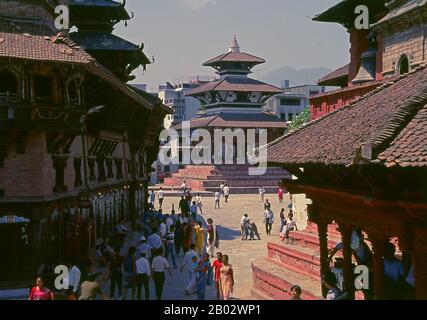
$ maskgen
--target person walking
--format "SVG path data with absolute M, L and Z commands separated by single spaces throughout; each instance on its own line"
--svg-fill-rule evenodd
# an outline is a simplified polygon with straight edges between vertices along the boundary
M 197 219 L 197 217 L 198 207 L 196 201 L 193 201 L 191 206 L 190 207 L 190 213 L 193 220 L 194 221 L 198 220 Z
M 260 186 L 258 191 L 259 195 L 259 201 L 260 203 L 264 203 L 265 190 L 263 186 Z
M 228 203 L 228 199 L 230 194 L 230 187 L 229 189 L 228 185 L 225 185 L 223 189 L 224 196 L 225 202 L 226 203 Z
M 282 242 L 283 241 L 286 239 L 286 244 L 290 243 L 289 242 L 289 235 L 290 231 L 298 230 L 297 227 L 296 222 L 293 218 L 293 214 L 291 211 L 288 216 L 288 220 L 286 224 L 280 234 L 280 238 Z
M 251 231 L 250 238 L 251 240 L 255 240 L 255 236 L 259 239 L 257 240 L 261 240 L 256 223 L 252 220 L 249 220 L 250 229 Z
M 279 233 L 283 231 L 283 229 L 287 222 L 285 215 L 285 210 L 283 207 L 280 212 L 280 222 Z
M 195 238 L 195 243 L 194 241 L 196 253 L 197 251 L 200 256 L 203 253 L 205 241 L 205 231 L 200 222 L 196 222 L 194 228 Z
M 218 248 L 219 246 L 219 242 L 218 233 L 215 226 L 214 227 L 213 221 L 210 217 L 207 221 L 208 225 L 207 230 L 207 252 L 210 256 L 210 257 L 214 258 L 215 248 L 215 247 Z
M 99 273 L 89 273 L 86 281 L 84 281 L 81 285 L 81 293 L 79 299 L 80 300 L 95 300 L 98 296 L 103 300 L 108 300 L 107 296 L 106 296 L 101 288 L 100 284 L 96 281 L 99 275 Z
M 203 215 L 203 207 L 202 198 L 199 193 L 198 193 L 195 199 L 196 201 L 197 208 L 199 209 L 201 215 Z
M 140 257 L 136 262 L 136 278 L 137 298 L 138 300 L 142 300 L 142 287 L 144 287 L 145 296 L 145 300 L 149 300 L 150 298 L 150 291 L 149 280 L 151 273 L 150 263 L 146 256 L 146 252 L 142 252 Z
M 264 217 L 264 221 L 266 229 L 266 233 L 267 235 L 271 235 L 272 226 L 274 222 L 274 215 L 272 210 L 265 210 Z
M 177 269 L 176 259 L 175 242 L 174 240 L 175 236 L 175 226 L 171 225 L 170 229 L 167 233 L 164 238 L 166 250 L 166 259 L 169 259 L 169 256 L 171 256 L 172 263 L 174 269 Z
M 197 266 L 198 262 L 199 262 L 200 258 L 199 254 L 195 251 L 195 246 L 196 245 L 192 244 L 189 251 L 185 253 L 182 266 L 180 270 L 181 274 L 184 270 L 187 272 L 189 278 L 187 287 L 185 289 L 185 293 L 189 295 L 193 293 L 194 292 L 195 280 L 195 274 L 194 267 Z M 195 265 L 193 268 L 193 263 L 195 263 Z
M 266 199 L 264 206 L 264 210 L 271 210 L 271 204 L 269 200 L 270 199 Z
M 136 252 L 136 248 L 132 246 L 131 246 L 128 251 L 128 255 L 124 258 L 123 264 L 124 278 L 124 283 L 123 300 L 127 299 L 128 291 L 130 288 L 131 292 L 131 300 L 135 300 L 135 291 L 136 269 L 136 258 L 135 256 Z
M 220 209 L 220 200 L 221 194 L 219 190 L 217 190 L 214 195 L 215 205 L 215 209 Z
M 228 255 L 224 255 L 222 261 L 223 265 L 220 270 L 220 274 L 221 276 L 220 280 L 221 282 L 221 286 L 222 300 L 230 300 L 230 297 L 233 292 L 234 284 L 234 277 L 233 268 L 231 264 L 229 264 L 229 257 Z
M 120 253 L 120 249 L 116 247 L 114 255 L 110 264 L 110 299 L 115 299 L 115 290 L 117 286 L 120 300 L 122 297 L 122 285 L 123 279 L 122 266 L 124 259 L 121 255 Z
M 150 206 L 153 208 L 154 208 L 155 202 L 155 194 L 153 190 L 150 190 L 149 195 Z
M 69 265 L 72 266 L 69 273 L 69 279 L 68 281 L 69 285 L 68 294 L 68 298 L 72 300 L 77 300 L 79 287 L 80 287 L 81 279 L 81 271 L 77 265 L 79 263 L 73 262 Z
M 278 197 L 279 203 L 283 203 L 284 195 L 284 191 L 282 187 L 279 187 L 277 195 Z
M 211 268 L 210 264 L 209 255 L 207 252 L 206 254 L 204 254 L 202 259 L 198 264 L 198 265 L 195 270 L 196 276 L 196 290 L 197 300 L 205 300 L 206 293 L 207 279 L 209 268 Z
M 155 257 L 156 253 L 156 252 L 162 248 L 162 239 L 159 235 L 157 230 L 152 230 L 155 232 L 149 236 L 147 240 L 147 244 L 150 246 L 151 250 L 151 257 Z
M 36 279 L 36 285 L 31 289 L 29 297 L 29 300 L 54 300 L 54 296 L 52 292 L 47 288 L 45 287 L 45 283 L 44 279 L 41 276 Z
M 158 192 L 159 208 L 162 209 L 163 202 L 164 200 L 164 192 L 161 186 Z
M 190 207 L 189 209 L 189 205 L 184 196 L 181 196 L 181 198 L 179 202 L 179 208 L 178 208 L 183 215 L 185 216 L 189 213 Z
M 249 215 L 245 213 L 241 219 L 240 224 L 241 222 L 241 236 L 244 237 L 246 233 L 246 224 L 249 219 L 248 216 Z
M 222 259 L 223 261 L 223 256 L 221 252 L 218 252 L 217 255 L 217 259 L 212 263 L 212 267 L 215 273 L 215 283 L 217 295 L 217 299 L 220 300 L 222 295 L 221 293 L 222 289 L 221 286 L 221 275 L 220 271 L 223 264 Z
M 193 226 L 191 222 L 189 223 L 184 223 L 183 226 L 183 236 L 184 234 L 183 243 L 183 247 L 184 253 L 188 252 L 190 249 L 192 243 L 193 227 Z
M 159 250 L 154 258 L 152 262 L 152 266 L 153 276 L 155 286 L 156 296 L 157 300 L 161 300 L 162 298 L 165 280 L 165 272 L 168 271 L 168 272 L 171 278 L 172 277 L 172 273 L 171 273 L 169 264 L 167 260 L 167 259 L 162 256 L 163 252 L 161 248 Z
M 183 237 L 184 239 L 183 229 L 181 221 L 182 220 L 178 218 L 175 224 L 175 231 L 174 235 L 175 251 L 175 252 L 178 257 L 181 253 L 183 246 Z

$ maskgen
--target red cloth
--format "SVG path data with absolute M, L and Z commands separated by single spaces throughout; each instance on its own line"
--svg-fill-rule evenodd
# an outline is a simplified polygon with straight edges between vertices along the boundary
M 51 291 L 49 289 L 45 288 L 41 289 L 37 286 L 35 287 L 33 287 L 30 293 L 29 301 L 30 300 L 53 300 L 53 295 Z
M 220 279 L 220 270 L 223 265 L 223 263 L 218 261 L 219 260 L 215 260 L 212 264 L 212 268 L 214 268 L 215 272 L 215 281 L 219 281 Z

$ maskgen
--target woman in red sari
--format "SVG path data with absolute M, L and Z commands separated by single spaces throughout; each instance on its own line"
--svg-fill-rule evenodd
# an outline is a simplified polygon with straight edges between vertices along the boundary
M 32 288 L 31 292 L 30 293 L 29 300 L 54 300 L 54 297 L 52 292 L 47 288 L 46 288 L 43 280 L 40 276 L 36 281 L 36 286 Z

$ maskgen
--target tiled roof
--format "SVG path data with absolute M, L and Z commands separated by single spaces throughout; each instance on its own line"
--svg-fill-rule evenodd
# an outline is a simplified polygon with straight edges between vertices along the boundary
M 424 156 L 427 137 L 425 130 L 415 132 L 413 126 L 419 128 L 427 126 L 424 108 L 427 103 L 427 68 L 422 68 L 405 76 L 394 82 L 386 83 L 365 96 L 358 99 L 350 104 L 304 126 L 300 129 L 281 138 L 270 144 L 268 148 L 268 162 L 272 164 L 306 164 L 310 163 L 332 165 L 351 165 L 360 158 L 363 149 L 372 151 L 371 159 L 366 159 L 374 162 L 383 161 L 387 165 L 391 165 L 397 158 L 410 159 L 405 165 L 427 166 L 427 160 Z M 410 153 L 404 155 L 409 145 L 412 149 Z M 369 151 L 362 154 L 365 159 Z M 417 141 L 423 141 L 420 145 L 416 146 Z M 385 150 L 384 154 L 379 157 L 377 156 Z M 387 159 L 386 155 L 391 155 Z
M 427 0 L 411 0 L 404 4 L 403 5 L 398 1 L 391 2 L 389 6 L 388 6 L 390 10 L 389 11 L 382 19 L 373 25 L 373 27 L 377 27 L 387 22 L 390 22 L 395 19 L 409 13 L 419 11 L 420 7 L 424 7 L 426 10 Z
M 325 76 L 318 81 L 318 85 L 328 85 L 328 84 L 337 80 L 340 78 L 348 77 L 349 73 L 349 64 L 346 65 L 335 70 L 329 74 Z
M 194 118 L 190 120 L 190 129 L 205 128 L 209 127 L 214 128 L 277 128 L 286 129 L 286 123 L 278 118 L 274 115 L 263 113 L 224 113 L 226 112 L 216 115 L 206 116 L 202 116 Z M 181 129 L 181 124 L 179 124 L 175 126 L 174 125 L 173 129 Z
M 71 0 L 70 3 L 73 6 L 90 6 L 109 7 L 118 7 L 122 6 L 122 4 L 115 1 L 109 0 Z
M 265 60 L 263 59 L 249 54 L 237 52 L 229 52 L 224 54 L 223 54 L 216 57 L 208 61 L 203 64 L 205 66 L 210 66 L 215 64 L 219 62 L 248 62 L 256 64 L 260 64 L 265 63 Z
M 30 60 L 40 60 L 52 62 L 76 63 L 85 64 L 92 62 L 94 59 L 82 49 L 66 38 L 53 36 L 51 37 L 47 36 L 35 35 L 24 33 L 14 33 L 0 32 L 0 57 L 23 59 Z
M 139 51 L 140 47 L 130 42 L 119 37 L 109 33 L 99 32 L 75 32 L 70 34 L 70 38 L 75 42 L 82 46 L 87 50 L 106 50 L 110 51 L 114 50 L 127 51 Z
M 410 166 L 423 167 L 427 166 L 427 105 L 425 105 L 412 120 L 408 125 L 399 135 L 385 151 L 380 154 L 378 158 L 382 161 L 385 162 L 387 167 L 398 166 L 405 167 Z
M 206 84 L 198 87 L 188 93 L 187 95 L 192 96 L 211 91 L 224 91 L 247 92 L 253 92 L 276 93 L 282 93 L 283 90 L 271 85 L 249 78 L 237 77 L 229 76 L 224 79 L 220 79 Z

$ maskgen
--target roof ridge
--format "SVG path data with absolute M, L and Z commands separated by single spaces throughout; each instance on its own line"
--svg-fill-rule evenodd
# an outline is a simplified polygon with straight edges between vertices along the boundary
M 402 75 L 397 79 L 390 80 L 379 86 L 375 89 L 364 95 L 363 95 L 344 106 L 329 113 L 317 119 L 308 122 L 304 124 L 300 127 L 295 130 L 290 132 L 283 136 L 271 142 L 265 146 L 267 149 L 272 147 L 279 143 L 290 136 L 294 135 L 302 130 L 315 124 L 337 113 L 342 112 L 348 109 L 356 104 L 365 100 L 370 97 L 371 97 L 396 84 L 402 80 L 413 74 L 426 68 L 427 64 L 423 63 L 420 66 L 410 71 L 409 73 Z

